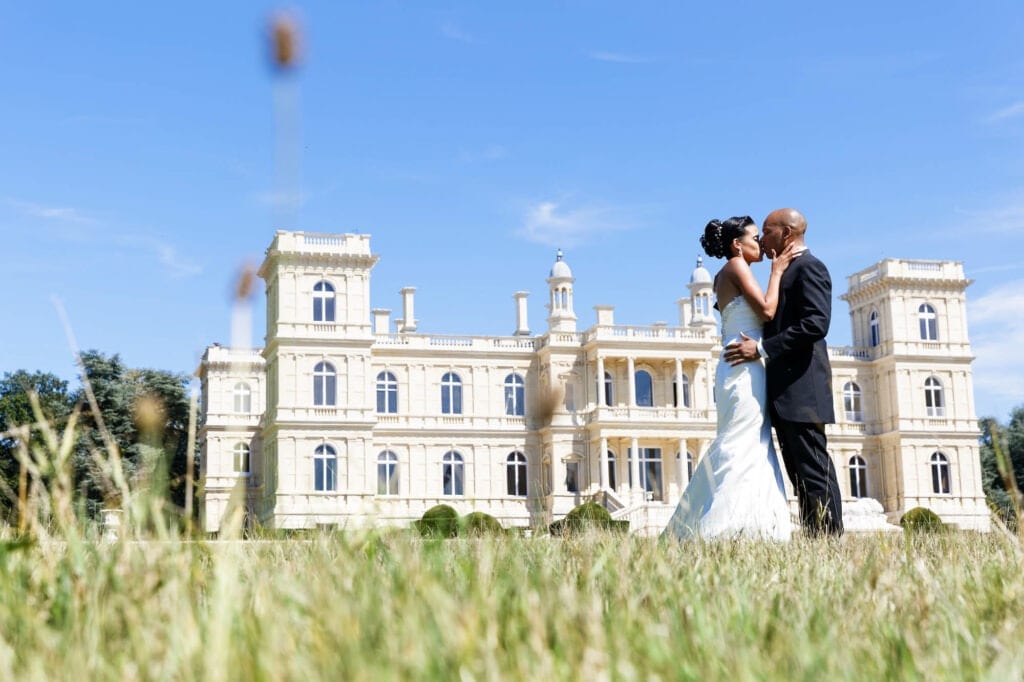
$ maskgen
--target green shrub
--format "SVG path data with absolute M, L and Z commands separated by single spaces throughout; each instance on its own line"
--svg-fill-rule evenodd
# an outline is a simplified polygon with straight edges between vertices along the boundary
M 435 538 L 448 538 L 457 536 L 459 524 L 459 516 L 456 510 L 449 505 L 441 504 L 428 509 L 421 518 L 414 524 L 421 536 Z
M 627 532 L 629 527 L 629 521 L 614 521 L 608 511 L 602 506 L 595 502 L 587 502 L 578 506 L 568 513 L 563 519 L 556 521 L 549 525 L 549 532 L 553 535 L 566 535 L 591 529 L 612 530 Z
M 900 524 L 906 533 L 923 532 L 944 532 L 946 528 L 941 519 L 936 513 L 929 509 L 922 507 L 916 507 L 907 511 L 900 520 Z
M 500 522 L 494 517 L 482 512 L 471 512 L 459 520 L 458 534 L 461 536 L 475 536 L 501 534 L 505 531 Z

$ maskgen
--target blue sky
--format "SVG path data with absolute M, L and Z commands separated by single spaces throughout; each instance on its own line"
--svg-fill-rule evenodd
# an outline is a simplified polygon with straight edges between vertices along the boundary
M 619 323 L 674 322 L 707 219 L 738 214 L 763 215 L 782 205 L 798 206 L 809 218 L 808 242 L 831 269 L 838 297 L 848 275 L 887 257 L 960 259 L 974 284 L 968 289 L 978 412 L 1003 418 L 1024 399 L 1024 269 L 1020 239 L 1024 234 L 1024 72 L 1024 5 L 1018 2 L 721 3 L 311 3 L 297 7 L 305 35 L 305 63 L 291 83 L 276 83 L 265 61 L 264 28 L 274 5 L 255 3 L 0 3 L 0 205 L 6 322 L 0 341 L 0 372 L 22 368 L 75 376 L 69 348 L 52 299 L 63 302 L 81 347 L 120 353 L 129 365 L 192 372 L 206 344 L 229 341 L 230 284 L 242 263 L 259 261 L 276 228 L 368 233 L 381 260 L 374 271 L 372 303 L 401 315 L 400 287 L 416 286 L 420 332 L 505 335 L 514 329 L 513 291 L 528 290 L 531 328 L 544 330 L 545 276 L 560 246 L 577 277 L 575 297 L 581 328 L 594 323 L 593 305 L 614 304 Z M 292 105 L 297 171 L 275 159 L 275 92 Z M 851 342 L 846 304 L 836 299 L 830 344 Z

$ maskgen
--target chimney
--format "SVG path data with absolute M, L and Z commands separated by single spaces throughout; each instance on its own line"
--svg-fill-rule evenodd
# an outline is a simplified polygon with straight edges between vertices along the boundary
M 527 302 L 528 292 L 520 291 L 512 295 L 516 302 L 516 329 L 514 333 L 515 336 L 529 336 L 530 332 L 527 319 Z
M 375 334 L 386 334 L 390 333 L 390 320 L 389 320 L 391 311 L 388 309 L 373 309 L 372 312 L 374 325 L 373 326 Z
M 602 326 L 609 326 L 614 325 L 614 306 L 606 305 L 593 306 L 597 314 L 597 325 Z
M 414 297 L 415 287 L 405 287 L 400 290 L 403 300 L 403 322 L 399 329 L 400 332 L 415 332 L 417 328 L 417 321 L 414 316 Z
M 679 322 L 680 326 L 685 327 L 689 325 L 691 320 L 691 298 L 681 298 L 676 301 L 679 309 Z

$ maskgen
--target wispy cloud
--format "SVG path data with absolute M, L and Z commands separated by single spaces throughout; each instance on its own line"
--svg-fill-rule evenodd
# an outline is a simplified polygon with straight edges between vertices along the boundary
M 202 268 L 197 264 L 180 255 L 176 247 L 158 238 L 141 235 L 122 235 L 114 239 L 115 243 L 140 250 L 156 258 L 170 276 L 177 279 L 194 276 L 201 273 Z
M 995 123 L 1024 116 L 1024 102 L 1018 102 L 1000 109 L 989 115 L 985 120 L 989 123 Z
M 622 209 L 592 206 L 588 207 L 565 208 L 553 201 L 543 201 L 528 208 L 521 227 L 516 230 L 516 235 L 531 241 L 555 247 L 569 247 L 577 245 L 601 233 L 633 228 L 633 222 Z
M 585 54 L 588 58 L 599 61 L 624 64 L 638 64 L 651 63 L 655 61 L 654 57 L 616 52 L 604 51 L 587 51 Z
M 468 44 L 475 44 L 479 41 L 473 36 L 463 30 L 458 26 L 452 22 L 446 20 L 440 27 L 441 34 L 445 37 L 451 40 Z
M 1015 406 L 1021 403 L 1024 393 L 1024 359 L 1019 352 L 1020 340 L 1024 335 L 1024 318 L 1019 314 L 1024 308 L 1024 279 L 1002 283 L 971 302 L 968 308 L 972 350 L 977 357 L 973 365 L 974 383 L 977 395 L 985 397 L 985 402 L 978 405 L 979 416 L 994 416 L 1001 419 Z
M 1024 269 L 1024 263 L 1016 262 L 1018 263 L 1012 263 L 996 264 L 978 267 L 973 267 L 967 268 L 965 263 L 966 273 L 968 277 L 973 277 L 982 274 L 987 274 L 991 273 L 1012 271 Z
M 470 163 L 492 161 L 502 160 L 508 157 L 508 152 L 506 148 L 501 145 L 495 144 L 491 144 L 479 150 L 462 150 L 459 154 L 459 160 L 464 163 Z
M 964 225 L 958 225 L 951 229 L 950 234 L 963 233 L 964 228 L 974 233 L 1013 235 L 1024 234 L 1024 199 L 1010 200 L 993 208 L 971 209 L 955 208 L 955 213 L 964 218 Z
M 86 215 L 78 208 L 45 205 L 9 198 L 5 202 L 20 212 L 24 215 L 36 218 L 70 223 L 87 224 L 95 224 L 96 220 Z

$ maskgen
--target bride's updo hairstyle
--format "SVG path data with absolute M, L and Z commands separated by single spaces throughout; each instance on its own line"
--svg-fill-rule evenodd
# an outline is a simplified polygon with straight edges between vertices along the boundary
M 730 250 L 733 240 L 744 237 L 748 226 L 755 224 L 752 218 L 748 216 L 729 217 L 725 222 L 715 219 L 711 220 L 705 227 L 704 235 L 700 238 L 700 242 L 706 252 L 710 257 L 727 259 L 733 255 Z

